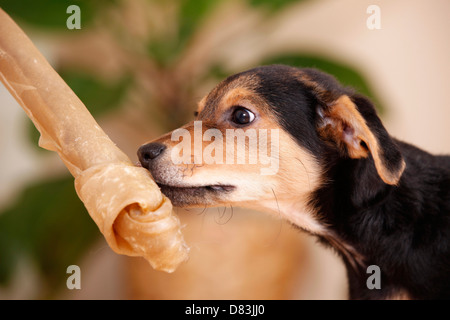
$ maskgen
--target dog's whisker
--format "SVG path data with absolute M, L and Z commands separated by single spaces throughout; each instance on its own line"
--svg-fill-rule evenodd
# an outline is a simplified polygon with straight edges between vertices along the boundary
M 303 166 L 305 171 L 307 175 L 309 189 L 311 190 L 310 177 L 309 172 L 304 164 L 302 160 L 296 157 L 294 158 L 299 161 L 302 165 Z
M 216 208 L 219 218 L 216 217 L 218 216 L 214 216 L 214 219 L 217 224 L 221 224 L 219 222 L 221 217 L 220 210 L 219 206 L 218 208 Z
M 231 205 L 230 206 L 231 211 L 230 218 L 224 223 L 228 223 L 232 218 L 234 214 L 234 211 Z
M 227 207 L 225 206 L 223 211 L 221 215 L 220 214 L 220 219 L 223 218 L 223 217 L 225 214 Z
M 217 208 L 218 216 L 218 220 L 216 217 L 215 219 L 216 223 L 221 224 L 220 221 L 224 216 L 227 208 L 225 207 L 227 206 L 223 207 L 223 210 L 221 214 L 220 212 L 220 208 Z
M 198 214 L 200 215 L 206 212 L 207 208 L 208 209 L 206 205 L 205 206 L 201 212 Z
M 273 188 L 271 188 L 273 194 L 277 205 L 277 209 L 279 217 L 281 217 L 281 213 L 277 197 L 276 196 L 275 192 Z

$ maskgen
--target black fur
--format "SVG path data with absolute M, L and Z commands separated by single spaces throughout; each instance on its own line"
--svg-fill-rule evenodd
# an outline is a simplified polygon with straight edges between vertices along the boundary
M 364 258 L 363 265 L 353 268 L 345 255 L 342 255 L 347 266 L 351 298 L 364 299 L 377 299 L 388 298 L 405 291 L 409 297 L 415 299 L 450 299 L 450 156 L 434 156 L 409 144 L 393 139 L 384 128 L 373 106 L 367 98 L 354 94 L 348 89 L 341 87 L 332 77 L 311 69 L 298 69 L 282 66 L 267 66 L 250 70 L 259 77 L 259 85 L 255 89 L 272 107 L 283 129 L 292 135 L 299 144 L 309 150 L 326 170 L 326 178 L 329 183 L 314 192 L 311 204 L 316 207 L 323 222 L 329 225 L 336 239 L 356 249 Z M 407 166 L 397 186 L 389 185 L 383 182 L 377 173 L 372 158 L 352 159 L 344 156 L 319 137 L 315 126 L 317 119 L 316 107 L 323 103 L 322 98 L 297 76 L 300 70 L 323 88 L 330 97 L 346 94 L 350 96 L 382 147 L 382 159 L 388 169 L 397 171 L 403 158 Z M 381 289 L 367 289 L 366 282 L 368 275 L 366 269 L 368 265 L 378 265 L 381 270 Z M 321 239 L 328 243 L 330 239 Z

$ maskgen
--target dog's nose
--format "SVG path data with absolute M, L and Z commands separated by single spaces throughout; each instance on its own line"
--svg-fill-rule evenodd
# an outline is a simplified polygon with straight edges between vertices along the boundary
M 141 161 L 142 166 L 148 169 L 151 161 L 158 157 L 166 148 L 167 147 L 163 144 L 155 142 L 156 143 L 152 143 L 146 144 L 142 146 L 138 149 L 138 156 L 140 163 Z

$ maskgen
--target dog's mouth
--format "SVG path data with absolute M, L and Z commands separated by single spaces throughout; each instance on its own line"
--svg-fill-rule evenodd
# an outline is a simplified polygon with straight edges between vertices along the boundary
M 216 192 L 214 193 L 223 192 L 228 192 L 232 191 L 236 188 L 235 187 L 231 185 L 222 185 L 218 184 L 216 185 L 194 186 L 185 186 L 169 185 L 157 182 L 157 184 L 161 189 L 168 190 L 176 190 L 182 192 L 191 191 L 199 191 Z
M 223 196 L 233 191 L 236 187 L 232 185 L 225 185 L 219 184 L 199 186 L 181 185 L 169 185 L 155 181 L 160 188 L 162 193 L 172 201 L 173 205 L 181 207 L 201 205 L 201 206 L 208 205 L 213 205 L 220 201 Z

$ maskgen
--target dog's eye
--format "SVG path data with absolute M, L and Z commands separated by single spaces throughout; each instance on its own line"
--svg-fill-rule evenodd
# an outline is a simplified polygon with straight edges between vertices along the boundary
M 242 125 L 251 123 L 255 118 L 255 115 L 250 111 L 242 107 L 238 107 L 233 113 L 232 116 L 232 120 L 234 123 Z

